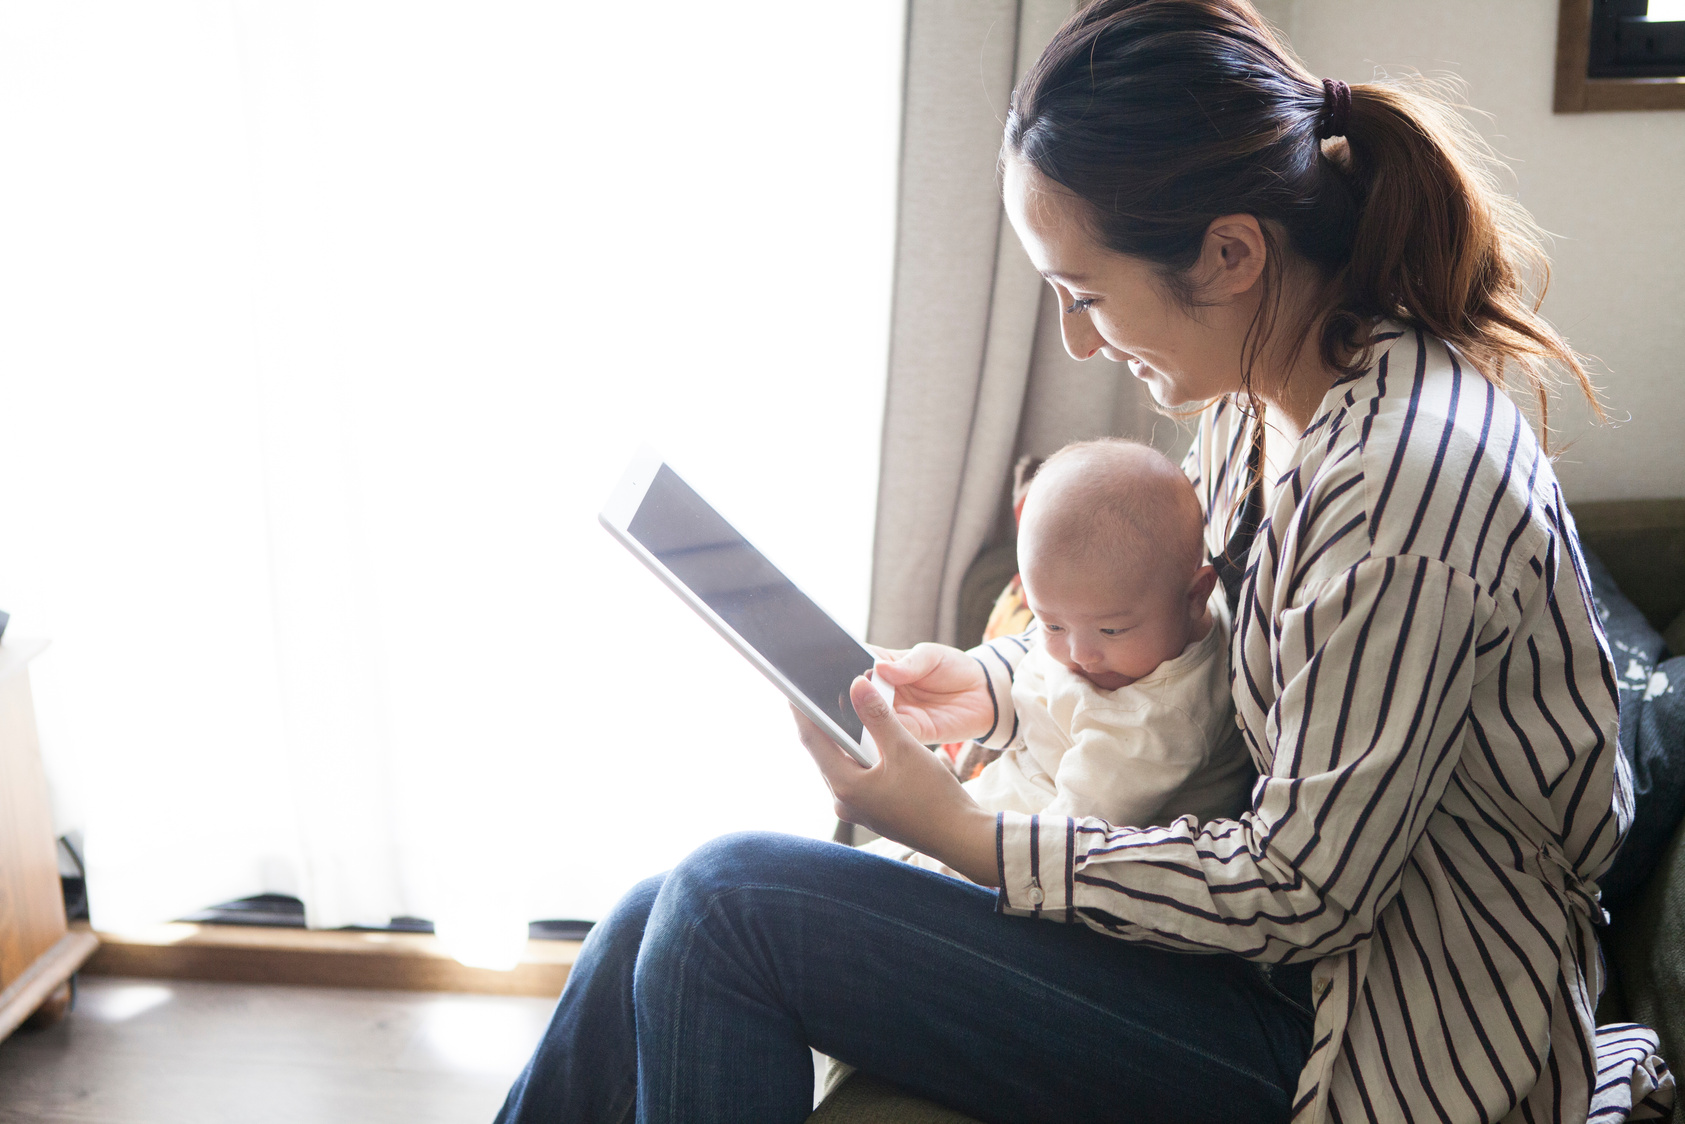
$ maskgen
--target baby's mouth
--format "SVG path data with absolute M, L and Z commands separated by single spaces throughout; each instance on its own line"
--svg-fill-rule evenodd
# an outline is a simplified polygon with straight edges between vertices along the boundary
M 1106 671 L 1090 672 L 1073 665 L 1070 670 L 1086 680 L 1098 689 L 1107 691 L 1114 690 L 1133 682 L 1131 678 L 1114 671 Z

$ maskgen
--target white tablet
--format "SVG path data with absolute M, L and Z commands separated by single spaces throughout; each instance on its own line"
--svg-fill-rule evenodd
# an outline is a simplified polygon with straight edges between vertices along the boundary
M 855 759 L 868 768 L 878 760 L 877 750 L 853 709 L 847 693 L 856 675 L 869 674 L 875 659 L 868 649 L 822 610 L 709 505 L 653 451 L 644 450 L 637 455 L 599 516 L 603 525 Z M 877 685 L 887 699 L 890 689 Z

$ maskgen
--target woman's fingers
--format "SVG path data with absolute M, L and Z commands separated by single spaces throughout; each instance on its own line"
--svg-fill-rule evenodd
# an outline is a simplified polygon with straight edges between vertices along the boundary
M 946 766 L 905 728 L 871 681 L 861 676 L 851 684 L 850 699 L 865 728 L 870 731 L 881 757 L 873 767 L 863 768 L 815 724 L 792 707 L 802 743 L 814 759 L 832 792 L 838 818 L 864 826 L 876 833 L 934 855 L 981 884 L 994 884 L 994 816 L 980 809 Z
M 851 790 L 858 777 L 868 771 L 832 740 L 830 736 L 792 704 L 791 711 L 797 723 L 799 740 L 815 762 L 832 793 L 839 818 L 855 822 L 848 813 L 845 793 Z
M 850 699 L 857 714 L 877 745 L 880 757 L 886 760 L 897 754 L 903 754 L 911 750 L 927 754 L 924 746 L 906 727 L 873 683 L 862 676 L 855 679 L 850 689 Z
M 885 724 L 894 722 L 890 707 L 876 686 L 864 676 L 857 676 L 850 686 L 850 698 L 856 713 L 875 737 Z

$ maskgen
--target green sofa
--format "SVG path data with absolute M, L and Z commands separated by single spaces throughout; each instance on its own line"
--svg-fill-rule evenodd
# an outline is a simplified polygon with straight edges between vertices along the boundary
M 1635 899 L 1614 917 L 1603 941 L 1611 980 L 1598 1011 L 1599 1023 L 1635 1020 L 1657 1030 L 1664 1059 L 1685 1060 L 1685 828 L 1680 827 L 1658 867 Z M 1574 509 L 1583 542 L 1602 558 L 1624 593 L 1667 638 L 1671 652 L 1685 655 L 1685 500 L 1643 500 L 1588 503 Z M 854 1074 L 836 1082 L 809 1119 L 809 1124 L 977 1124 L 972 1118 L 934 1104 L 867 1075 Z M 966 634 L 980 634 L 989 603 L 1015 570 L 1010 547 L 995 547 L 980 554 L 961 591 L 962 621 Z M 1685 1124 L 1685 1097 L 1673 1115 L 1675 1124 Z

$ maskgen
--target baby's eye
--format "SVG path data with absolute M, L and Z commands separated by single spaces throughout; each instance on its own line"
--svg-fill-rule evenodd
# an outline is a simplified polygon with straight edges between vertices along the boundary
M 1120 635 L 1128 630 L 1125 628 L 1102 628 L 1098 630 L 1104 635 L 1109 636 Z
M 1063 630 L 1062 626 L 1050 624 L 1043 622 L 1041 628 L 1046 632 L 1053 633 L 1062 632 Z
M 1090 306 L 1096 302 L 1096 298 L 1074 298 L 1069 306 L 1063 310 L 1068 315 L 1074 315 L 1087 310 Z

